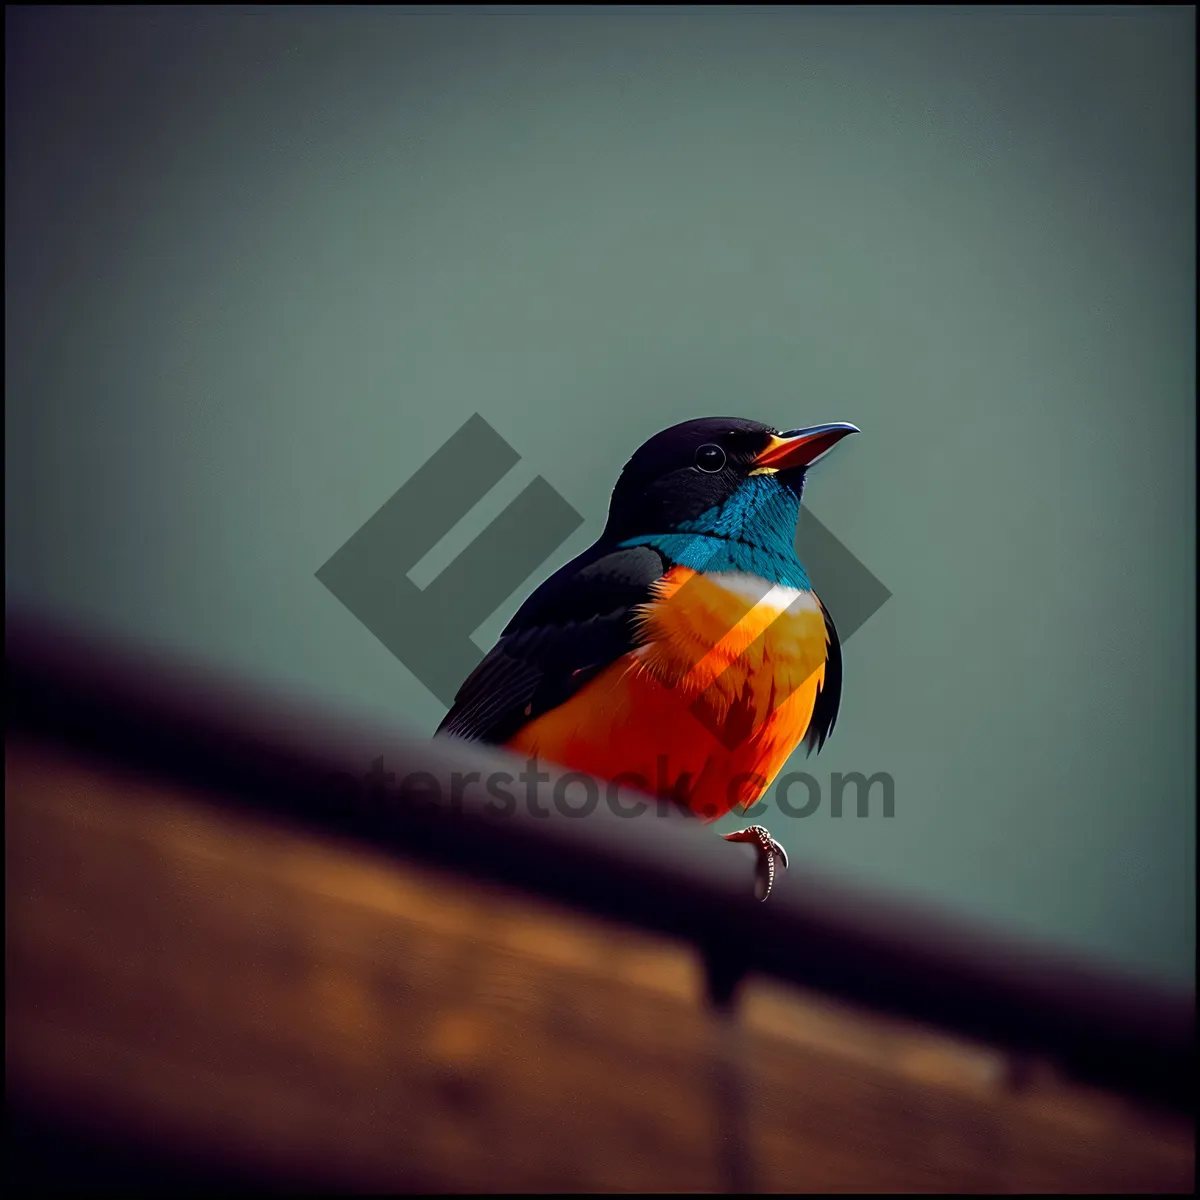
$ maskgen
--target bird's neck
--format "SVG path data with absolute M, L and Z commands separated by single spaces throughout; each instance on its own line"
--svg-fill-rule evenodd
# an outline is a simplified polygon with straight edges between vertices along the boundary
M 650 545 L 678 565 L 705 573 L 730 572 L 756 575 L 772 583 L 810 591 L 808 576 L 795 553 L 794 545 L 801 500 L 799 492 L 779 483 L 773 475 L 753 476 L 727 500 L 668 532 L 647 534 L 623 540 L 621 546 Z

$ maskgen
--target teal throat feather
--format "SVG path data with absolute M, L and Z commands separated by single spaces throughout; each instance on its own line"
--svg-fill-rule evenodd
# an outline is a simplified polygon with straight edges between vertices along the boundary
M 808 577 L 795 552 L 794 543 L 801 499 L 795 490 L 780 483 L 774 474 L 751 476 L 730 498 L 669 533 L 638 536 L 620 542 L 621 547 L 647 545 L 657 549 L 675 563 L 700 573 L 733 572 L 757 575 L 771 583 L 807 591 L 812 589 Z

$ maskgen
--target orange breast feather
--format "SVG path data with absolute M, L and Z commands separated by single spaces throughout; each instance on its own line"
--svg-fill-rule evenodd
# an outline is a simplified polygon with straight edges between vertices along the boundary
M 716 819 L 738 805 L 749 805 L 764 792 L 807 730 L 825 670 L 827 643 L 823 614 L 814 595 L 743 575 L 701 575 L 677 566 L 654 586 L 654 597 L 638 614 L 639 646 L 594 679 L 567 702 L 530 722 L 507 745 L 517 752 L 679 800 L 704 819 Z

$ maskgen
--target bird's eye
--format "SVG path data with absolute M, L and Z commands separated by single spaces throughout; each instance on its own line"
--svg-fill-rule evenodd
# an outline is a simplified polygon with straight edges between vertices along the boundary
M 705 444 L 696 451 L 695 464 L 699 469 L 707 473 L 716 473 L 723 469 L 726 463 L 726 455 L 723 449 L 715 444 Z

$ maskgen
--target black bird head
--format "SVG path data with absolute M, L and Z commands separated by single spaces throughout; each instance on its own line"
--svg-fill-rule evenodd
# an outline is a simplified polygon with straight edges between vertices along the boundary
M 859 432 L 854 425 L 839 423 L 781 432 L 761 423 L 738 418 L 712 417 L 691 420 L 668 428 L 646 441 L 627 462 L 613 491 L 604 539 L 613 542 L 646 535 L 672 533 L 683 528 L 699 532 L 707 515 L 721 513 L 770 481 L 773 490 L 785 489 L 798 505 L 806 470 L 846 435 Z

